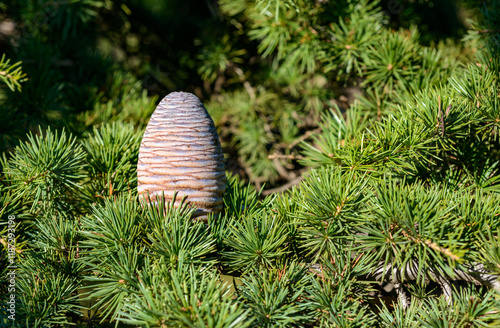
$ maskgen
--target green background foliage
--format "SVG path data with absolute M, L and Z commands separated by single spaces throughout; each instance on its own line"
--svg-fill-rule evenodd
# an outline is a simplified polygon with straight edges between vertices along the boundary
M 499 301 L 500 247 L 500 172 L 499 30 L 500 10 L 495 1 L 438 1 L 221 0 L 217 1 L 139 0 L 5 1 L 0 1 L 0 168 L 0 327 L 45 327 L 497 327 L 500 323 Z M 158 101 L 170 91 L 194 92 L 204 103 L 218 128 L 224 152 L 228 179 L 224 213 L 205 222 L 190 219 L 194 209 L 185 200 L 177 207 L 161 198 L 157 203 L 137 195 L 136 163 L 143 132 Z M 9 245 L 11 238 L 16 238 L 16 321 L 9 320 Z M 8 219 L 15 216 L 15 236 L 9 237 Z

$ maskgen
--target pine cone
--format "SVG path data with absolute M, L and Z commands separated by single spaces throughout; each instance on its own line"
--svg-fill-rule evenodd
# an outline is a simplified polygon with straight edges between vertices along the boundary
M 206 220 L 207 213 L 220 213 L 223 208 L 223 196 L 226 186 L 226 180 L 223 155 L 219 138 L 212 119 L 199 99 L 191 93 L 179 92 L 172 92 L 162 99 L 151 117 L 143 137 L 140 148 L 138 164 L 138 193 L 144 195 L 148 193 L 154 199 L 164 193 L 166 199 L 170 201 L 177 190 L 176 206 L 183 196 L 188 196 L 187 201 L 198 209 L 193 216 Z

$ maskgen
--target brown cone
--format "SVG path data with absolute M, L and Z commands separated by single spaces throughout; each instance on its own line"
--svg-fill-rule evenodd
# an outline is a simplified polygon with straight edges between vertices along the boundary
M 171 200 L 175 191 L 179 191 L 175 203 L 179 204 L 183 196 L 188 196 L 187 201 L 198 209 L 193 216 L 205 219 L 208 213 L 218 213 L 222 211 L 223 205 L 223 196 L 226 186 L 226 180 L 223 155 L 219 138 L 212 119 L 198 98 L 191 93 L 179 92 L 172 92 L 162 99 L 151 117 L 143 137 L 140 148 L 137 171 L 138 177 L 138 194 L 143 195 L 149 194 L 153 199 L 164 193 L 166 200 Z

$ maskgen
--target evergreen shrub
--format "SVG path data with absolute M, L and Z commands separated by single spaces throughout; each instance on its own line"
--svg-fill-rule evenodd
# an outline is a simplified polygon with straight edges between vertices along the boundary
M 484 4 L 479 12 L 475 1 L 409 1 L 397 13 L 390 1 L 223 0 L 206 2 L 206 13 L 189 1 L 30 1 L 0 1 L 0 44 L 6 46 L 0 61 L 0 141 L 2 174 L 0 180 L 0 327 L 500 327 L 500 99 L 499 9 L 495 2 Z M 206 222 L 190 219 L 194 210 L 184 199 L 178 207 L 162 198 L 155 202 L 137 195 L 136 163 L 142 135 L 159 96 L 178 88 L 193 92 L 203 99 L 219 130 L 227 162 L 227 186 L 223 214 Z M 427 15 L 430 5 L 437 12 L 455 13 L 452 34 L 436 27 Z M 15 321 L 8 301 L 15 297 Z

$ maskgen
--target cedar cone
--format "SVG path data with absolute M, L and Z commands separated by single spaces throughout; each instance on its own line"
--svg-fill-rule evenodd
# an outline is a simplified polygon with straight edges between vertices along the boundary
M 137 173 L 138 177 L 138 193 L 144 195 L 148 192 L 152 200 L 164 193 L 165 199 L 171 201 L 175 191 L 179 192 L 174 205 L 179 204 L 183 196 L 187 196 L 188 203 L 194 205 L 197 209 L 193 216 L 206 220 L 208 213 L 220 213 L 223 208 L 223 197 L 226 187 L 226 180 L 223 154 L 219 138 L 212 119 L 199 99 L 191 93 L 179 92 L 172 92 L 162 99 L 152 115 L 144 134 L 140 148 Z

